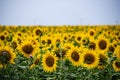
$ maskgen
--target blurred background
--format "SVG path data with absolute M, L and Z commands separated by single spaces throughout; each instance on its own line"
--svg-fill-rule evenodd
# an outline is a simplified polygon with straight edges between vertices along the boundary
M 98 25 L 115 24 L 120 24 L 120 0 L 0 0 L 0 25 Z

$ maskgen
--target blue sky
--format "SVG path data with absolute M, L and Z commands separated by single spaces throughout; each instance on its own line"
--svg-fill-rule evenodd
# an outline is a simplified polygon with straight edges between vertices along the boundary
M 97 25 L 114 24 L 120 24 L 120 0 L 0 0 L 0 24 L 3 25 Z

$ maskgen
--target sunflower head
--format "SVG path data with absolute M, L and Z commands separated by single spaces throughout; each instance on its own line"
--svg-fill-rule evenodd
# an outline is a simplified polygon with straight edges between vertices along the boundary
M 0 62 L 3 64 L 7 64 L 7 62 L 9 62 L 11 57 L 10 53 L 8 51 L 4 50 L 3 50 L 1 51 L 0 52 Z
M 95 30 L 94 29 L 90 29 L 89 32 L 89 33 L 90 36 L 94 36 L 95 34 Z
M 109 42 L 108 39 L 106 39 L 104 35 L 102 35 L 98 38 L 97 43 L 97 49 L 103 51 L 107 51 L 109 46 Z
M 96 43 L 92 42 L 91 41 L 88 45 L 88 48 L 91 49 L 95 50 L 96 48 Z
M 79 43 L 81 42 L 82 38 L 82 34 L 78 32 L 78 34 L 76 34 L 75 39 L 76 42 Z
M 40 50 L 38 50 L 39 48 L 35 46 L 37 45 L 35 45 L 30 41 L 26 41 L 28 40 L 24 41 L 20 46 L 19 44 L 18 49 L 25 57 L 29 57 L 31 54 L 34 58 L 35 54 Z
M 47 72 L 54 72 L 52 71 L 56 70 L 57 64 L 56 66 L 57 62 L 57 57 L 51 53 L 46 53 L 45 55 L 44 53 L 42 60 L 43 70 Z
M 38 36 L 42 36 L 42 30 L 41 32 L 40 28 L 36 28 L 34 31 L 35 35 Z
M 5 39 L 5 35 L 0 35 L 1 42 L 2 41 L 6 40 Z
M 81 54 L 81 60 L 82 66 L 87 68 L 90 69 L 94 68 L 94 67 L 98 66 L 99 61 L 99 57 L 98 53 L 97 55 L 95 51 L 86 49 L 84 52 L 84 53 Z
M 13 52 L 13 50 L 9 47 L 0 47 L 0 63 L 3 64 L 7 64 L 9 62 L 10 63 L 14 63 L 14 59 L 16 56 Z
M 119 71 L 120 71 L 120 61 L 119 60 L 115 60 L 113 63 L 113 68 L 116 72 Z
M 33 49 L 32 45 L 28 44 L 29 45 L 25 45 L 22 47 L 22 51 L 27 54 L 31 54 L 33 50 Z
M 80 60 L 80 54 L 78 50 L 79 49 L 75 47 L 73 48 L 67 52 L 67 55 L 69 60 L 72 64 L 73 66 L 77 66 L 81 65 Z
M 84 63 L 88 64 L 92 64 L 95 60 L 95 56 L 93 54 L 89 53 L 87 53 L 84 57 Z
M 87 45 L 89 42 L 89 38 L 86 37 L 82 39 L 82 43 L 83 45 Z

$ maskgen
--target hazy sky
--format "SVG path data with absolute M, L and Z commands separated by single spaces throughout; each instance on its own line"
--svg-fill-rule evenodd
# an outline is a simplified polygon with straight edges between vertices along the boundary
M 116 23 L 120 24 L 120 0 L 0 0 L 0 24 L 3 25 L 82 25 L 91 25 L 108 24 L 116 24 Z

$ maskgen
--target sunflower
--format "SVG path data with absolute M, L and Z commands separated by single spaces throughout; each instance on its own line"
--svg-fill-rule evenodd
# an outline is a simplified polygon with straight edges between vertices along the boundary
M 6 39 L 6 35 L 4 33 L 0 33 L 0 41 L 5 41 Z
M 40 46 L 44 47 L 47 46 L 47 39 L 46 41 L 47 36 L 45 35 L 41 37 L 40 45 L 41 44 Z
M 102 51 L 106 52 L 108 49 L 110 43 L 109 43 L 108 39 L 106 39 L 104 35 L 103 35 L 99 36 L 99 38 L 97 40 L 97 46 L 96 46 L 98 51 Z
M 90 28 L 88 32 L 91 37 L 94 37 L 96 35 L 96 31 L 92 28 L 91 29 Z
M 36 36 L 41 36 L 42 34 L 42 32 L 40 28 L 38 27 L 36 27 L 33 32 Z
M 85 49 L 83 53 L 79 56 L 82 56 L 80 57 L 81 61 L 81 64 L 82 66 L 87 68 L 90 69 L 97 67 L 99 63 L 99 56 L 95 51 L 91 50 Z
M 13 53 L 13 51 L 10 47 L 6 46 L 2 46 L 1 48 L 0 46 L 0 64 L 3 64 L 1 65 L 5 64 L 9 63 L 7 62 L 14 64 L 14 60 L 16 57 L 15 53 Z
M 39 51 L 39 47 L 35 47 L 37 46 L 33 44 L 32 41 L 26 40 L 25 42 L 24 40 L 22 44 L 18 46 L 18 49 L 24 56 L 28 58 L 29 57 L 31 56 L 29 55 L 35 56 L 35 54 Z
M 78 48 L 74 48 L 76 47 L 73 48 L 67 52 L 67 55 L 69 60 L 72 64 L 74 66 L 80 66 L 81 65 L 80 60 L 80 53 L 78 52 Z
M 75 40 L 77 43 L 81 43 L 82 37 L 82 35 L 83 34 L 80 33 L 76 34 L 75 39 Z
M 67 33 L 63 33 L 62 36 L 63 36 L 62 39 L 63 37 L 63 42 L 66 42 L 64 43 L 68 42 L 69 38 Z
M 49 46 L 53 45 L 52 37 L 47 36 L 46 39 L 47 45 Z
M 50 72 L 50 73 L 56 70 L 57 64 L 57 60 L 58 60 L 56 56 L 52 53 L 47 52 L 49 53 L 44 54 L 42 59 L 42 63 L 43 69 L 45 72 Z
M 104 69 L 108 63 L 108 56 L 107 55 L 103 53 L 99 53 L 99 61 L 98 68 L 100 69 Z
M 81 44 L 84 45 L 88 45 L 89 43 L 89 39 L 91 37 L 87 35 L 89 34 L 83 34 L 82 37 Z
M 113 64 L 113 68 L 116 72 L 119 71 L 120 71 L 120 61 L 118 60 L 113 61 L 113 62 L 112 66 Z
M 23 32 L 19 31 L 15 34 L 20 37 L 23 36 Z

